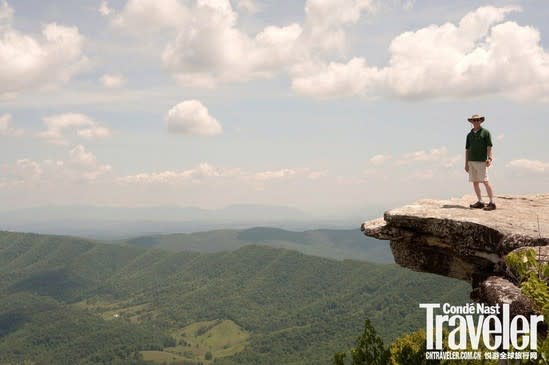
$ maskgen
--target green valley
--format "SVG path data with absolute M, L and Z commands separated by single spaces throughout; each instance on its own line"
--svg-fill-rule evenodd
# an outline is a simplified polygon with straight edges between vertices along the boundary
M 388 342 L 403 333 L 422 327 L 423 317 L 417 303 L 429 301 L 460 303 L 468 301 L 469 284 L 441 277 L 412 272 L 393 265 L 347 260 L 339 260 L 310 256 L 291 250 L 258 245 L 242 246 L 231 251 L 204 253 L 183 251 L 179 252 L 132 246 L 120 246 L 72 237 L 0 232 L 0 364 L 14 364 L 26 361 L 30 364 L 143 364 L 148 363 L 199 364 L 330 364 L 333 353 L 351 346 L 368 317 Z

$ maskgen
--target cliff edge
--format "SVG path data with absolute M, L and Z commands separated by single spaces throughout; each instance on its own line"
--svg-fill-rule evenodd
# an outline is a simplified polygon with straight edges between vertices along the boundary
M 508 280 L 504 257 L 511 252 L 527 247 L 538 247 L 539 260 L 545 260 L 549 252 L 549 194 L 538 194 L 534 195 L 504 195 L 496 197 L 497 211 L 486 211 L 468 208 L 470 203 L 477 200 L 471 196 L 446 200 L 424 200 L 385 212 L 384 217 L 366 222 L 361 227 L 365 235 L 389 241 L 396 264 L 413 270 L 438 274 L 471 282 L 473 288 L 472 297 L 488 304 L 503 303 L 510 303 L 515 312 L 527 313 L 531 311 L 528 300 L 520 294 L 520 290 Z

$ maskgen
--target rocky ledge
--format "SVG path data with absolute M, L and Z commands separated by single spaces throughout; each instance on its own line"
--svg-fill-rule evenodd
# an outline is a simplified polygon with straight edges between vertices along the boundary
M 384 217 L 363 223 L 362 230 L 365 235 L 389 241 L 396 264 L 413 270 L 438 274 L 471 282 L 473 289 L 472 297 L 488 303 L 509 303 L 516 306 L 518 312 L 526 313 L 530 310 L 519 289 L 506 279 L 505 256 L 515 250 L 530 246 L 537 247 L 549 245 L 549 194 L 536 194 L 538 195 L 496 196 L 497 209 L 493 212 L 469 208 L 469 204 L 477 200 L 471 196 L 447 200 L 422 200 L 415 203 L 387 211 Z M 540 259 L 544 259 L 549 252 L 549 246 L 539 250 Z

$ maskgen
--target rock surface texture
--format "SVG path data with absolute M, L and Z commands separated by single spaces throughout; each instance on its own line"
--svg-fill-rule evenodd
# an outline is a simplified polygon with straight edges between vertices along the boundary
M 415 203 L 387 211 L 382 218 L 366 222 L 361 227 L 365 235 L 391 241 L 391 249 L 397 264 L 413 270 L 438 274 L 471 282 L 473 289 L 472 297 L 486 303 L 508 303 L 516 307 L 517 312 L 528 312 L 527 300 L 521 294 L 519 289 L 506 279 L 505 256 L 515 250 L 530 246 L 536 247 L 549 245 L 549 194 L 536 194 L 538 195 L 496 196 L 497 209 L 493 211 L 484 211 L 480 209 L 470 209 L 469 204 L 477 200 L 471 196 L 447 200 L 422 200 Z M 543 247 L 540 258 L 544 260 L 548 252 L 547 247 Z

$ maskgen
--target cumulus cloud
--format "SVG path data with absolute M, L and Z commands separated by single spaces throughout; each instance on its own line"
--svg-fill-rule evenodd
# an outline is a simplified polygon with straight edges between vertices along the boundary
M 296 23 L 283 26 L 268 26 L 255 34 L 249 34 L 238 28 L 238 15 L 228 0 L 198 0 L 191 5 L 179 1 L 129 0 L 114 22 L 120 26 L 143 34 L 143 30 L 166 29 L 176 37 L 166 44 L 162 52 L 162 66 L 182 84 L 188 86 L 214 87 L 221 82 L 232 82 L 272 76 L 285 71 L 291 76 L 293 90 L 301 94 L 317 97 L 337 97 L 358 95 L 371 98 L 394 97 L 413 99 L 428 98 L 467 98 L 485 95 L 504 95 L 513 99 L 549 101 L 549 55 L 541 46 L 539 30 L 505 20 L 510 13 L 521 10 L 512 6 L 503 7 L 485 6 L 468 13 L 457 23 L 434 25 L 403 33 L 394 38 L 389 46 L 390 59 L 386 66 L 371 66 L 364 57 L 357 55 L 341 61 L 352 49 L 348 47 L 347 36 L 351 27 L 359 22 L 364 13 L 374 14 L 382 3 L 374 0 L 307 0 L 305 4 L 305 18 L 301 24 Z M 254 3 L 245 0 L 234 2 L 240 9 Z M 414 1 L 394 1 L 405 7 L 413 6 Z M 337 60 L 329 61 L 335 55 Z
M 325 57 L 332 57 L 335 50 L 340 56 L 345 53 L 347 33 L 350 27 L 359 21 L 363 13 L 375 13 L 379 4 L 373 0 L 306 0 L 304 24 L 296 23 L 284 26 L 268 26 L 254 36 L 241 31 L 237 25 L 238 15 L 233 9 L 229 0 L 198 0 L 192 7 L 175 0 L 160 2 L 149 0 L 129 0 L 115 23 L 126 28 L 139 30 L 151 28 L 171 29 L 178 36 L 163 49 L 162 59 L 163 67 L 184 85 L 207 87 L 214 87 L 220 82 L 244 81 L 260 77 L 269 77 L 278 72 L 289 72 L 292 79 L 292 88 L 298 93 L 319 97 L 336 97 L 358 95 L 371 97 L 392 96 L 407 98 L 458 98 L 494 94 L 502 94 L 517 99 L 536 98 L 546 100 L 549 87 L 549 56 L 540 45 L 539 31 L 504 19 L 510 12 L 521 10 L 516 7 L 482 7 L 465 15 L 458 24 L 433 25 L 414 31 L 406 32 L 394 38 L 389 46 L 390 62 L 384 67 L 372 67 L 364 58 L 355 56 L 346 62 L 324 62 Z M 235 3 L 240 7 L 251 6 L 252 2 L 242 0 Z M 414 1 L 402 1 L 403 6 L 412 6 Z
M 187 100 L 176 105 L 168 111 L 166 118 L 167 126 L 169 131 L 174 133 L 186 135 L 195 135 L 210 136 L 220 134 L 223 132 L 221 124 L 213 117 L 209 113 L 208 109 L 198 100 Z
M 18 160 L 13 163 L 4 165 L 0 167 L 0 171 L 3 178 L 3 184 L 7 186 L 11 186 L 35 184 L 63 184 L 73 182 L 78 183 L 84 181 L 94 181 L 111 173 L 112 169 L 110 165 L 100 163 L 93 154 L 85 149 L 82 145 L 78 145 L 68 151 L 68 155 L 66 160 L 50 160 L 36 161 L 27 158 Z
M 1 1 L 0 6 L 0 65 L 0 94 L 13 94 L 31 88 L 47 85 L 67 82 L 73 75 L 87 67 L 87 59 L 82 55 L 82 50 L 84 38 L 76 27 L 67 27 L 54 23 L 46 24 L 42 30 L 42 36 L 38 38 L 23 34 L 12 28 L 11 21 L 13 11 L 8 5 L 6 1 Z
M 93 153 L 87 151 L 85 147 L 80 144 L 69 150 L 69 157 L 68 164 L 71 169 L 77 173 L 79 177 L 88 180 L 94 180 L 103 175 L 109 173 L 113 168 L 109 165 L 99 163 L 97 159 Z
M 376 9 L 375 1 L 369 0 L 307 0 L 305 7 L 306 18 L 305 21 L 305 33 L 308 40 L 308 45 L 312 48 L 319 48 L 325 50 L 336 50 L 343 51 L 346 43 L 346 27 L 357 23 L 363 12 L 373 13 Z
M 345 64 L 333 62 L 326 64 L 317 64 L 301 65 L 293 68 L 294 77 L 292 81 L 292 88 L 299 93 L 319 97 L 338 97 L 351 96 L 365 93 L 378 82 L 382 81 L 383 75 L 376 67 L 368 67 L 365 59 L 359 58 L 354 58 Z
M 200 163 L 197 167 L 184 170 L 168 170 L 160 172 L 146 173 L 140 173 L 117 178 L 119 182 L 124 183 L 143 184 L 166 183 L 179 183 L 184 181 L 199 182 L 206 178 L 216 178 L 235 177 L 241 175 L 241 170 L 237 168 L 222 168 L 213 166 L 207 163 Z
M 101 125 L 96 121 L 86 115 L 78 113 L 64 113 L 66 114 L 55 115 L 44 117 L 43 120 L 47 128 L 45 131 L 39 133 L 38 136 L 46 140 L 51 143 L 60 144 L 68 144 L 66 137 L 67 132 L 75 131 L 78 136 L 88 139 L 100 138 L 107 137 L 111 135 L 110 129 Z
M 549 169 L 549 162 L 545 162 L 537 160 L 521 159 L 516 159 L 509 162 L 508 165 L 512 167 L 530 171 L 535 172 L 542 173 Z
M 267 183 L 273 181 L 286 179 L 292 177 L 300 177 L 305 180 L 317 180 L 327 175 L 327 171 L 319 171 L 308 168 L 284 168 L 276 170 L 258 171 L 251 171 L 238 168 L 227 168 L 214 166 L 208 163 L 202 163 L 193 168 L 182 170 L 167 170 L 159 172 L 147 173 L 141 173 L 120 177 L 116 180 L 121 183 L 136 184 L 175 184 L 185 182 L 189 182 L 200 183 L 207 179 L 229 179 L 233 182 L 242 184 L 247 183 L 253 184 L 258 183 Z
M 172 28 L 177 28 L 188 21 L 188 12 L 186 7 L 181 4 L 178 0 L 164 0 L 160 1 L 154 0 L 129 0 L 120 13 L 113 21 L 114 25 L 133 31 L 141 33 L 145 31 L 150 32 L 155 32 Z
M 3 114 L 5 115 L 0 115 L 0 136 L 20 136 L 24 134 L 24 130 L 23 129 L 15 128 L 10 124 L 12 124 L 11 115 L 9 114 Z
M 107 88 L 117 88 L 123 86 L 126 80 L 125 79 L 122 75 L 118 74 L 106 74 L 101 77 L 101 83 Z
M 197 0 L 192 6 L 173 0 L 159 2 L 152 0 L 129 0 L 121 13 L 114 21 L 116 25 L 142 33 L 143 29 L 170 30 L 176 33 L 176 38 L 167 44 L 162 54 L 162 62 L 165 69 L 170 72 L 181 84 L 204 87 L 214 87 L 220 82 L 246 81 L 254 78 L 269 77 L 278 72 L 286 71 L 300 64 L 305 64 L 312 59 L 315 54 L 336 50 L 342 52 L 346 44 L 346 32 L 350 26 L 357 23 L 363 12 L 375 12 L 374 0 L 307 0 L 305 7 L 305 19 L 302 25 L 295 23 L 282 26 L 269 25 L 255 34 L 249 34 L 238 28 L 238 14 L 233 8 L 229 0 Z M 236 6 L 252 11 L 256 10 L 255 0 L 235 0 Z
M 214 87 L 220 81 L 243 81 L 258 77 L 267 77 L 294 61 L 298 55 L 295 45 L 302 31 L 301 27 L 297 24 L 293 24 L 283 27 L 271 26 L 267 27 L 253 37 L 239 30 L 236 25 L 238 16 L 228 0 L 201 0 L 189 12 L 189 19 L 179 27 L 176 39 L 167 45 L 162 55 L 162 61 L 165 69 L 174 75 L 179 82 L 196 86 Z
M 516 7 L 498 7 L 485 6 L 465 15 L 458 24 L 446 23 L 442 25 L 432 25 L 413 32 L 406 32 L 393 39 L 390 45 L 390 63 L 382 68 L 369 67 L 365 59 L 357 57 L 347 63 L 331 63 L 315 69 L 298 69 L 293 76 L 293 87 L 297 92 L 313 96 L 334 96 L 346 89 L 345 95 L 379 96 L 388 95 L 407 98 L 449 98 L 472 97 L 491 94 L 500 94 L 516 99 L 529 99 L 548 100 L 546 95 L 549 90 L 549 54 L 540 46 L 540 32 L 530 26 L 522 26 L 512 21 L 503 22 L 508 13 L 520 10 Z M 350 75 L 357 75 L 356 80 L 351 80 Z

